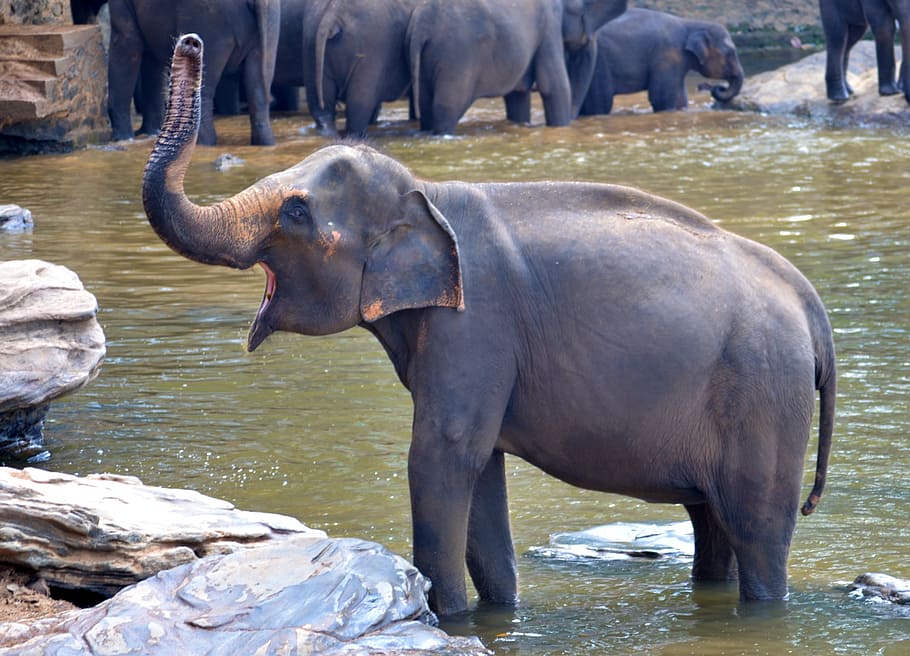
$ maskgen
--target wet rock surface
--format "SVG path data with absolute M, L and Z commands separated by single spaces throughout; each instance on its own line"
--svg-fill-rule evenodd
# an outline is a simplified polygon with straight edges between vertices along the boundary
M 878 94 L 877 70 L 874 42 L 862 41 L 851 50 L 848 80 L 855 93 L 843 104 L 832 103 L 826 96 L 824 79 L 826 52 L 811 55 L 795 63 L 747 78 L 742 91 L 730 104 L 731 108 L 775 115 L 791 115 L 827 123 L 837 127 L 903 127 L 910 123 L 910 107 L 902 95 L 882 96 Z
M 84 287 L 76 274 L 64 267 L 39 260 L 0 261 L 0 363 L 0 457 L 22 460 L 35 457 L 43 452 L 43 422 L 50 402 L 85 385 L 97 375 L 106 350 L 104 334 L 96 318 L 98 301 Z
M 855 579 L 849 588 L 850 594 L 858 597 L 875 599 L 880 601 L 906 605 L 910 603 L 910 580 L 897 578 L 883 573 L 864 573 Z
M 0 204 L 0 232 L 26 232 L 31 230 L 34 224 L 31 211 L 14 204 Z
M 147 577 L 95 606 L 37 619 L 0 623 L 0 654 L 34 655 L 195 654 L 489 654 L 478 639 L 451 637 L 433 626 L 435 620 L 426 601 L 428 582 L 412 565 L 377 544 L 357 539 L 331 539 L 290 517 L 236 510 L 231 504 L 190 491 L 144 486 L 135 478 L 98 475 L 83 478 L 40 470 L 0 468 L 0 563 L 17 565 L 17 571 L 34 571 L 33 582 L 52 589 L 60 585 L 107 592 L 135 579 Z M 25 581 L 13 584 L 28 599 Z
M 632 523 L 622 522 L 600 526 L 581 531 L 553 534 L 548 545 L 532 547 L 529 552 L 536 557 L 568 561 L 577 560 L 624 560 L 632 558 L 658 559 L 662 558 L 691 560 L 694 553 L 694 534 L 690 521 L 669 523 Z

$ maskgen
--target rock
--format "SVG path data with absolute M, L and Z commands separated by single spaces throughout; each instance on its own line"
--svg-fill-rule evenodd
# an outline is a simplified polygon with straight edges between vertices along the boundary
M 780 115 L 794 115 L 826 122 L 838 127 L 865 126 L 905 126 L 910 119 L 910 107 L 902 95 L 882 97 L 878 94 L 877 71 L 874 41 L 861 41 L 851 50 L 848 80 L 855 93 L 846 103 L 836 104 L 827 99 L 825 89 L 825 52 L 816 53 L 792 64 L 747 78 L 739 95 L 728 104 L 731 108 Z
M 15 204 L 0 204 L 0 232 L 21 232 L 30 231 L 33 227 L 33 219 L 30 211 Z
M 550 536 L 550 545 L 531 547 L 530 553 L 536 556 L 561 560 L 597 559 L 602 560 L 623 560 L 631 558 L 670 558 L 691 559 L 694 554 L 694 538 L 692 526 L 689 520 L 666 524 L 621 522 L 592 528 L 577 532 L 560 533 Z
M 286 516 L 237 510 L 232 504 L 193 491 L 146 486 L 134 477 L 107 475 L 75 476 L 33 468 L 19 469 L 0 467 L 0 562 L 29 570 L 53 587 L 92 592 L 109 598 L 121 589 L 163 571 L 212 554 L 223 554 L 297 534 L 320 538 L 326 535 Z
M 215 159 L 214 164 L 216 170 L 223 171 L 232 168 L 245 165 L 245 160 L 230 153 L 223 153 Z
M 426 623 L 433 619 L 426 602 L 427 581 L 413 566 L 376 544 L 356 539 L 332 539 L 301 535 L 232 554 L 206 558 L 162 573 L 127 589 L 98 606 L 25 625 L 0 625 L 0 654 L 47 656 L 81 654 L 145 654 L 150 656 L 182 654 L 325 654 L 490 654 L 476 638 L 453 638 Z
M 105 475 L 79 477 L 33 469 L 0 468 L 0 562 L 31 570 L 52 589 L 63 586 L 117 594 L 95 606 L 29 622 L 0 623 L 0 655 L 145 654 L 150 656 L 180 654 L 490 654 L 477 638 L 453 638 L 438 629 L 425 597 L 430 584 L 412 565 L 377 544 L 355 539 L 331 539 L 287 516 L 237 510 L 232 504 L 191 491 L 144 486 L 136 478 Z
M 50 402 L 83 386 L 97 375 L 106 350 L 104 334 L 96 318 L 97 304 L 95 297 L 85 290 L 77 275 L 65 267 L 36 260 L 0 261 L 0 362 L 0 456 L 22 459 L 38 456 L 43 450 L 43 420 Z
M 896 578 L 887 574 L 877 573 L 865 573 L 856 578 L 849 588 L 851 596 L 871 598 L 899 604 L 910 604 L 910 580 Z

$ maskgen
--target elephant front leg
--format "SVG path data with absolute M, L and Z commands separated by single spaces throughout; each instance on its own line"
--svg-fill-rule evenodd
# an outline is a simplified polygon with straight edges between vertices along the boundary
M 450 615 L 467 610 L 467 595 L 464 574 L 468 520 L 473 481 L 476 474 L 467 465 L 425 446 L 412 444 L 408 469 L 412 516 L 414 565 L 430 580 L 429 605 L 439 615 Z
M 517 568 L 509 521 L 504 455 L 501 451 L 494 450 L 488 462 L 474 485 L 468 528 L 467 551 L 467 567 L 481 600 L 502 604 L 514 604 L 517 600 Z
M 720 525 L 707 504 L 685 506 L 692 522 L 694 534 L 694 556 L 691 579 L 695 582 L 724 582 L 737 580 L 738 576 L 736 557 L 727 535 Z
M 261 60 L 263 55 L 257 50 L 244 61 L 244 73 L 243 77 L 248 103 L 252 145 L 270 146 L 276 144 L 270 121 L 270 92 L 271 80 L 264 80 L 262 76 Z

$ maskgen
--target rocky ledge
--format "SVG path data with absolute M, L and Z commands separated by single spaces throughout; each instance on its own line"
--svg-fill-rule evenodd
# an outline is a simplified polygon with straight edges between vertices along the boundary
M 105 475 L 80 477 L 34 469 L 0 468 L 0 562 L 30 573 L 45 590 L 84 590 L 111 597 L 93 606 L 27 622 L 0 622 L 0 655 L 144 654 L 149 656 L 185 654 L 490 654 L 478 639 L 451 637 L 437 628 L 425 596 L 430 584 L 411 564 L 377 544 L 357 539 L 333 539 L 287 516 L 237 510 L 232 504 L 191 491 L 145 486 L 135 478 Z
M 791 115 L 819 121 L 837 127 L 905 127 L 910 124 L 910 107 L 902 95 L 880 97 L 878 93 L 877 71 L 874 42 L 862 41 L 851 50 L 848 80 L 855 93 L 846 103 L 836 104 L 828 100 L 825 93 L 825 52 L 813 54 L 795 63 L 747 78 L 742 91 L 730 104 L 731 108 L 775 115 Z

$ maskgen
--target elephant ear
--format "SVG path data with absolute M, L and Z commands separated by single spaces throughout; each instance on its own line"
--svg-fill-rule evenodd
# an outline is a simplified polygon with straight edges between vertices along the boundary
M 698 60 L 700 65 L 704 66 L 709 54 L 709 36 L 707 31 L 699 29 L 689 33 L 686 39 L 685 49 L 695 55 Z
M 464 303 L 459 251 L 456 235 L 443 215 L 422 192 L 415 190 L 403 195 L 403 214 L 372 246 L 366 263 L 361 290 L 361 317 L 369 323 L 400 310 L 428 307 L 449 307 L 464 311 Z

